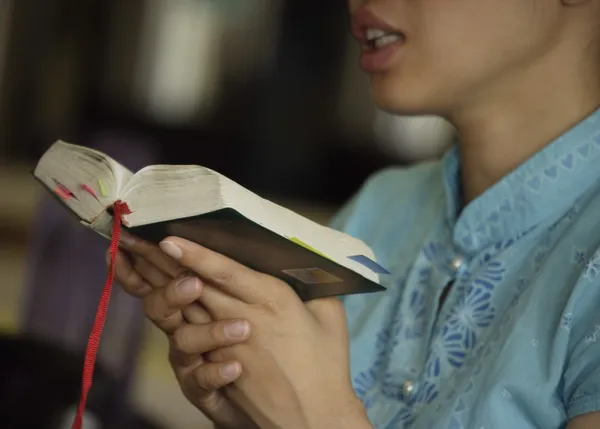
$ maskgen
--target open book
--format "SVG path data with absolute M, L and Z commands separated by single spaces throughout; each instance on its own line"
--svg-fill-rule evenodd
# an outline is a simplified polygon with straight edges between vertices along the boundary
M 256 270 L 279 278 L 287 282 L 303 300 L 347 294 L 381 291 L 380 275 L 389 274 L 387 270 L 378 264 L 371 249 L 361 241 L 341 232 L 322 226 L 291 211 L 262 198 L 213 170 L 196 165 L 158 165 L 146 167 L 134 174 L 107 155 L 91 149 L 58 141 L 50 147 L 38 163 L 33 175 L 70 210 L 82 223 L 105 237 L 110 238 L 112 221 L 111 207 L 118 199 L 127 204 L 130 213 L 123 216 L 123 225 L 131 234 L 156 243 L 167 236 L 174 235 L 188 239 L 220 253 Z

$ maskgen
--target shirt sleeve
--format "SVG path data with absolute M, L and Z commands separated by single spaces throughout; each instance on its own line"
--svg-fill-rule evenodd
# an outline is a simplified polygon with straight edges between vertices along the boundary
M 581 415 L 593 412 L 600 411 L 600 273 L 593 271 L 594 279 L 589 272 L 581 278 L 579 286 L 579 303 L 573 312 L 573 339 L 574 346 L 571 351 L 564 374 L 564 398 L 567 409 L 567 413 L 569 420 Z

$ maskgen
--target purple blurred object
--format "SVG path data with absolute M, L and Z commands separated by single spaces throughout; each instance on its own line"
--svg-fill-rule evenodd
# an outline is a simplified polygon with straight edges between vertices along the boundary
M 26 333 L 44 338 L 60 345 L 71 351 L 78 352 L 85 348 L 106 276 L 105 255 L 109 245 L 108 241 L 78 224 L 54 198 L 44 195 L 39 205 L 30 241 L 21 328 Z M 143 324 L 143 315 L 140 301 L 127 295 L 117 285 L 114 289 L 99 352 L 99 361 L 121 382 L 118 391 L 114 392 L 115 407 L 119 408 L 126 405 L 141 340 Z M 130 139 L 121 135 L 107 133 L 93 140 L 91 147 L 106 153 L 133 171 L 158 162 L 156 147 L 149 142 Z

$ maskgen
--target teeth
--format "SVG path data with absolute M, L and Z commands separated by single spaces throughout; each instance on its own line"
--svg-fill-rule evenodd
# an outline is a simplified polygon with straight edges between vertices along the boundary
M 384 31 L 380 29 L 371 28 L 366 30 L 366 37 L 368 41 L 372 41 L 388 34 Z
M 375 48 L 379 48 L 398 41 L 402 39 L 402 37 L 400 34 L 388 32 L 381 29 L 374 28 L 370 28 L 366 30 L 366 37 L 368 42 Z
M 401 40 L 401 36 L 396 34 L 387 34 L 383 36 L 376 39 L 375 39 L 373 43 L 375 48 L 380 48 L 387 45 L 394 43 Z

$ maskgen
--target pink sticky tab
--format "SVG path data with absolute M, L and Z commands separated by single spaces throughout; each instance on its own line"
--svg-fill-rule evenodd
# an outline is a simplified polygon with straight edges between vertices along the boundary
M 73 197 L 72 196 L 71 193 L 64 192 L 66 191 L 58 185 L 55 190 L 55 193 L 65 200 L 68 200 Z
M 55 183 L 56 187 L 55 191 L 65 199 L 68 199 L 73 198 L 77 199 L 77 198 L 73 192 L 57 180 L 53 179 Z
M 81 184 L 81 189 L 93 196 L 97 201 L 98 199 L 98 198 L 95 192 L 89 186 L 85 184 Z

